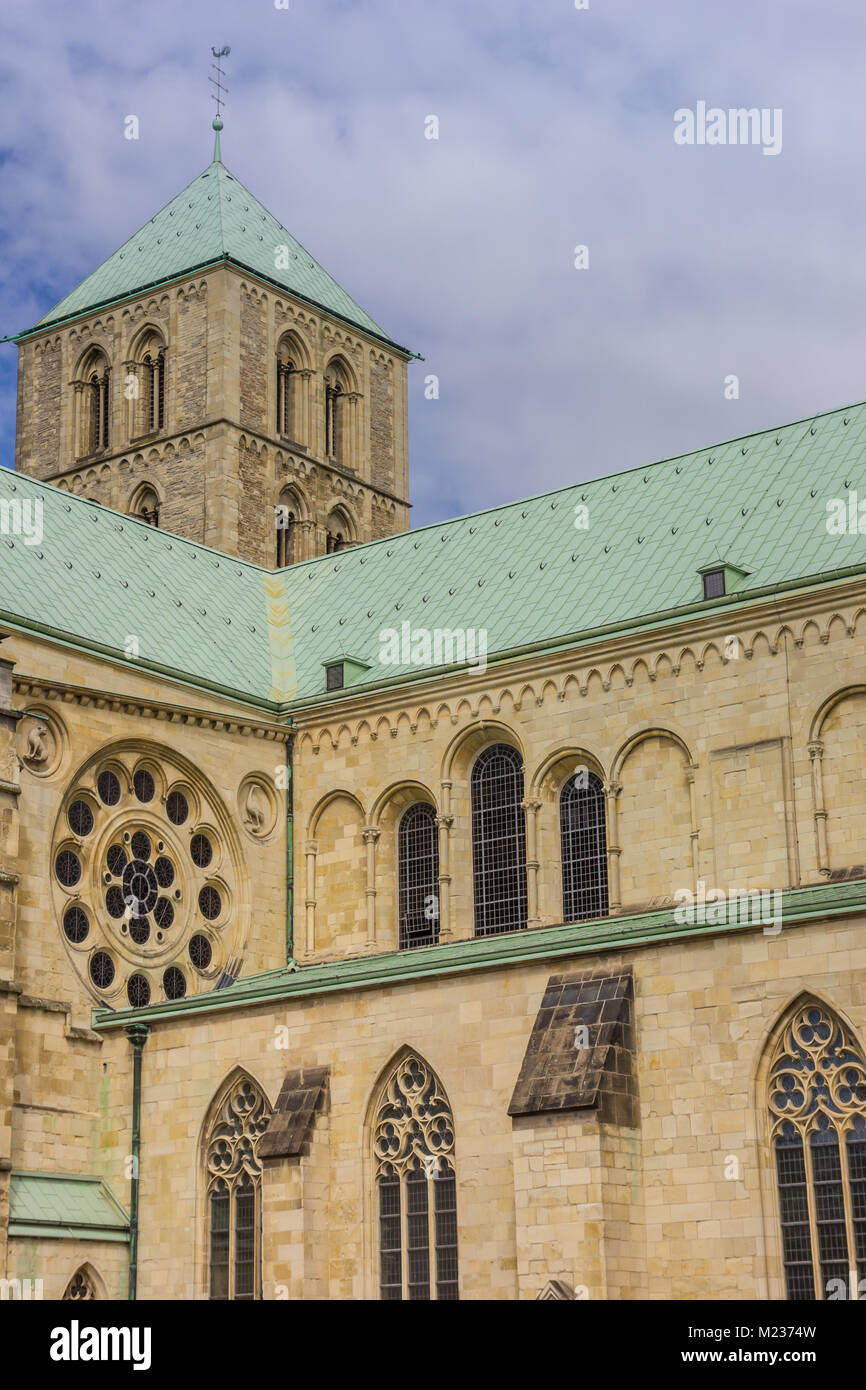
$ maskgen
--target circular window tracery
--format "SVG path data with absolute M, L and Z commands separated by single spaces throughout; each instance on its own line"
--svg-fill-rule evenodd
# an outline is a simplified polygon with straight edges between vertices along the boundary
M 104 805 L 113 806 L 119 803 L 121 796 L 121 789 L 120 782 L 116 774 L 110 770 L 104 770 L 97 779 L 97 792 Z
M 58 881 L 66 888 L 75 886 L 81 878 L 81 863 L 78 857 L 72 850 L 62 850 L 57 856 L 55 863 L 55 870 Z
M 111 1000 L 114 1008 L 144 1008 L 162 994 L 169 1001 L 211 987 L 227 960 L 242 955 L 249 908 L 238 902 L 239 837 L 216 793 L 167 748 L 143 760 L 141 744 L 128 744 L 84 767 L 68 790 L 55 827 L 52 884 L 61 935 L 79 974 L 99 1001 Z M 212 878 L 218 863 L 219 880 Z
M 145 769 L 138 769 L 134 775 L 133 784 L 135 795 L 140 802 L 147 803 L 153 801 L 156 791 L 154 778 L 150 772 Z
M 70 805 L 67 817 L 70 829 L 74 835 L 80 838 L 84 838 L 91 833 L 94 825 L 94 815 L 88 803 L 83 800 L 76 800 Z

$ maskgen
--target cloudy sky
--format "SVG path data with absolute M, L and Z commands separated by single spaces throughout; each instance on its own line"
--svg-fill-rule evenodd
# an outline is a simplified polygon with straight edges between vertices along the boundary
M 415 525 L 660 458 L 866 398 L 866 269 L 863 65 L 866 11 L 845 0 L 592 0 L 582 11 L 570 0 L 290 0 L 284 10 L 270 0 L 48 0 L 4 6 L 0 24 L 0 337 L 28 328 L 207 164 L 211 154 L 210 45 L 231 44 L 222 159 L 390 334 L 425 356 L 410 369 L 410 438 Z M 674 111 L 710 106 L 781 109 L 782 153 L 766 156 L 759 146 L 681 146 L 674 142 Z M 0 347 L 0 463 L 12 463 L 16 349 Z M 140 140 L 124 140 L 124 117 L 139 116 Z M 424 399 L 426 373 L 439 376 L 439 400 Z M 589 269 L 574 269 L 576 245 L 589 248 Z M 739 377 L 739 400 L 724 398 L 727 375 Z M 439 118 L 439 140 L 424 138 L 429 115 Z

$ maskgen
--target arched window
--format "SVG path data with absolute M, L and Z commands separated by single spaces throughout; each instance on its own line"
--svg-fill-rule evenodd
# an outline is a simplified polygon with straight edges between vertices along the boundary
M 262 1092 L 249 1077 L 241 1077 L 220 1107 L 210 1132 L 206 1151 L 209 1266 L 209 1297 L 213 1300 L 251 1300 L 261 1297 L 261 1164 L 258 1157 L 258 1143 L 269 1124 L 270 1110 Z
M 354 399 L 353 384 L 348 366 L 341 358 L 335 358 L 328 365 L 325 375 L 325 457 L 345 467 L 353 467 L 349 413 L 350 403 Z
M 407 808 L 400 821 L 398 831 L 399 925 L 399 949 L 437 944 L 439 935 L 439 869 L 438 832 L 434 807 L 424 802 L 417 802 Z
M 475 914 L 475 932 L 478 936 L 521 929 L 526 926 L 527 912 L 525 822 L 523 806 L 524 782 L 520 755 L 510 745 L 498 744 L 484 749 L 474 764 L 471 777 L 472 830 Z
M 144 396 L 143 401 L 143 423 L 145 432 L 150 433 L 160 431 L 164 426 L 165 402 L 165 348 L 161 347 L 158 351 L 146 353 L 143 359 Z
M 373 1124 L 378 1217 L 378 1254 L 380 1297 L 387 1301 L 458 1300 L 458 1265 L 454 1126 L 450 1106 L 436 1075 L 418 1055 L 409 1052 L 392 1071 L 384 1086 Z
M 326 554 L 335 553 L 341 550 L 354 539 L 355 533 L 354 527 L 347 514 L 341 507 L 336 507 L 329 513 L 326 523 Z
M 796 1302 L 852 1297 L 851 1278 L 866 1280 L 866 1063 L 861 1048 L 839 1019 L 821 1004 L 812 1001 L 800 1007 L 781 1035 L 770 1071 L 769 1100 L 781 1222 L 783 1261 L 788 1299 Z
M 158 528 L 159 522 L 159 501 L 156 491 L 152 487 L 145 485 L 138 489 L 134 495 L 130 505 L 129 514 Z
M 295 397 L 293 386 L 293 378 L 296 370 L 294 362 L 284 348 L 277 357 L 276 408 L 276 431 L 278 435 L 289 438 L 294 438 L 293 425 Z
M 582 766 L 564 784 L 560 798 L 561 851 L 563 882 L 563 922 L 572 922 L 604 916 L 608 911 L 608 887 L 604 792 L 601 778 Z
M 85 1266 L 82 1266 L 75 1272 L 70 1280 L 62 1297 L 63 1301 L 89 1301 L 96 1300 L 97 1294 L 92 1280 Z
M 85 457 L 108 448 L 110 443 L 110 368 L 105 354 L 99 348 L 93 348 L 86 356 L 80 367 L 80 374 L 74 383 L 77 395 L 75 425 L 76 451 L 77 457 Z
M 276 529 L 277 555 L 276 562 L 278 567 L 289 565 L 295 562 L 295 530 L 297 522 L 296 513 L 286 505 L 280 502 L 276 509 Z

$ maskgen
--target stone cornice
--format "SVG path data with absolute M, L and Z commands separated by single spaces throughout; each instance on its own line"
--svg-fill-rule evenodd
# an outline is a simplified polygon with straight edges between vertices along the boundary
M 523 965 L 527 963 L 639 950 L 667 943 L 762 931 L 762 925 L 738 920 L 715 925 L 698 925 L 677 922 L 674 908 L 524 930 L 436 945 L 409 951 L 369 955 L 275 971 L 239 980 L 227 989 L 191 996 L 179 1002 L 166 1001 L 140 1010 L 94 1009 L 93 1028 L 104 1032 L 137 1021 L 154 1025 L 161 1020 L 180 1019 L 192 1024 L 195 1015 L 282 1004 L 291 999 L 372 988 L 392 988 L 422 979 Z M 866 914 L 866 879 L 781 890 L 783 928 Z
M 619 664 L 655 663 L 665 654 L 678 674 L 676 655 L 688 647 L 702 649 L 748 630 L 749 640 L 740 639 L 745 660 L 753 659 L 752 642 L 762 629 L 772 652 L 777 653 L 772 634 L 776 634 L 796 615 L 803 625 L 820 614 L 835 613 L 842 605 L 855 609 L 861 600 L 866 604 L 866 582 L 861 574 L 851 578 L 739 603 L 697 614 L 687 613 L 681 619 L 662 621 L 602 638 L 540 644 L 527 652 L 498 657 L 493 653 L 483 674 L 463 666 L 438 674 L 434 672 L 394 679 L 378 688 L 359 687 L 336 698 L 312 697 L 288 703 L 297 730 L 341 723 L 354 716 L 360 718 L 450 699 L 489 695 L 492 686 L 517 685 L 541 678 L 544 684 L 598 668 L 612 668 Z M 794 637 L 794 646 L 802 647 L 802 639 Z M 852 624 L 846 623 L 848 635 L 853 635 Z
M 16 673 L 13 683 L 18 696 L 59 701 L 152 719 L 164 722 L 190 725 L 265 739 L 271 741 L 289 741 L 292 730 L 284 724 L 215 711 L 167 701 L 78 686 L 58 681 Z

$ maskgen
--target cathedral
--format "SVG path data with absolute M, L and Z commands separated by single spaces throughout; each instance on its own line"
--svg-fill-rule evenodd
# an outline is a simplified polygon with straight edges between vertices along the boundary
M 222 163 L 218 119 L 213 162 L 38 323 L 19 335 L 16 471 L 0 470 L 0 1271 L 3 1297 L 61 1300 L 826 1300 L 866 1294 L 866 521 L 865 404 L 410 531 L 406 378 L 415 355 L 375 322 Z

